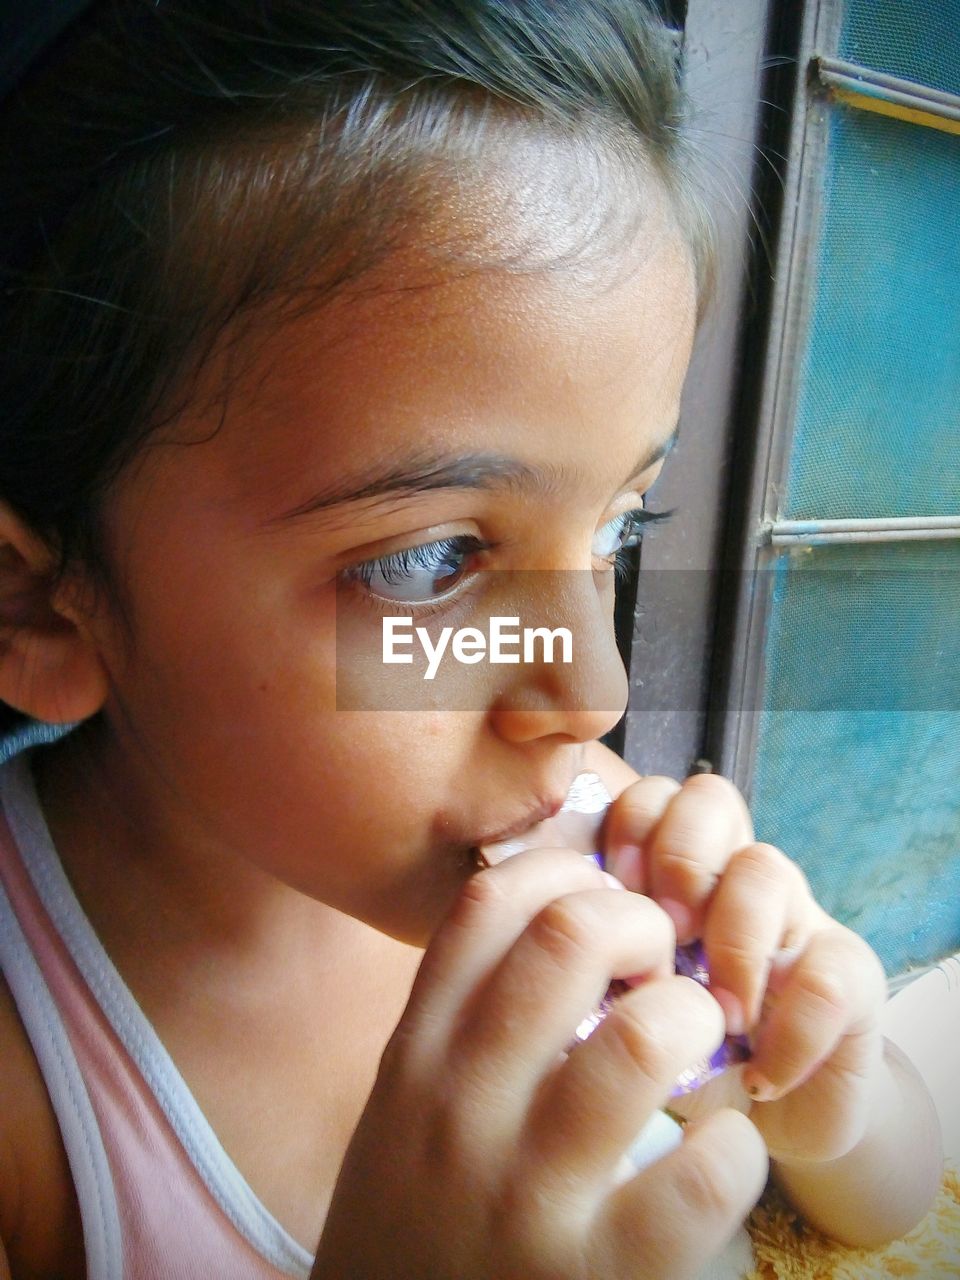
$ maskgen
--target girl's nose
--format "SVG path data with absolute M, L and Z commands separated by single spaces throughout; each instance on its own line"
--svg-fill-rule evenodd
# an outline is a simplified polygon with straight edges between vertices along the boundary
M 554 645 L 553 660 L 547 662 L 545 645 L 535 649 L 536 660 L 500 670 L 512 672 L 509 683 L 502 683 L 490 708 L 490 722 L 500 737 L 516 744 L 553 735 L 575 741 L 589 741 L 604 735 L 619 721 L 627 703 L 628 681 L 616 643 L 612 606 L 612 594 L 607 583 L 599 584 L 591 572 L 575 571 L 556 575 L 541 575 L 541 586 L 550 578 L 557 578 L 557 589 L 550 600 L 541 600 L 540 614 L 548 619 L 549 628 L 566 627 L 572 632 L 571 662 L 560 661 L 559 646 Z

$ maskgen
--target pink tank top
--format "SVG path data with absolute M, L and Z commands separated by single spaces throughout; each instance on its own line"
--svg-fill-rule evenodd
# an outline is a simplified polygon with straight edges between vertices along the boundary
M 275 1280 L 309 1276 L 313 1259 L 268 1212 L 231 1162 L 153 1029 L 103 950 L 73 893 L 51 841 L 33 787 L 27 753 L 0 766 L 0 963 L 37 1057 L 63 1136 L 82 1214 L 87 1280 Z

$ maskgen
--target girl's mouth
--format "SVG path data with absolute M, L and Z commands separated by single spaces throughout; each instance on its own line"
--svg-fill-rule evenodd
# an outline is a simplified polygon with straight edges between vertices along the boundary
M 593 772 L 583 772 L 575 778 L 563 802 L 526 826 L 519 824 L 481 842 L 472 849 L 473 859 L 478 867 L 489 867 L 527 849 L 552 847 L 573 849 L 581 853 L 598 857 L 600 828 L 611 797 L 599 776 Z
M 550 819 L 561 810 L 563 801 L 556 801 L 551 803 L 547 803 L 534 810 L 524 818 L 509 826 L 504 828 L 493 834 L 483 836 L 474 847 L 479 848 L 491 847 L 524 835 Z

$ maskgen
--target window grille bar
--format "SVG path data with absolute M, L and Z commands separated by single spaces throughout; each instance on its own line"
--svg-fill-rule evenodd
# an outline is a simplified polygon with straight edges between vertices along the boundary
M 875 542 L 926 541 L 953 539 L 960 539 L 960 516 L 920 516 L 869 519 L 800 520 L 775 521 L 760 527 L 760 542 L 775 546 L 814 546 Z
M 821 56 L 812 60 L 814 74 L 834 97 L 848 105 L 960 135 L 960 96 L 838 59 Z

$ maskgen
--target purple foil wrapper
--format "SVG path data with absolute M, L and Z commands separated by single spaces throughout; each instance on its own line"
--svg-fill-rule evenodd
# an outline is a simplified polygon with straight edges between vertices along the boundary
M 729 1068 L 747 1060 L 750 1056 L 748 1040 L 743 1036 L 726 1036 L 714 1054 L 699 1061 L 682 1073 L 671 1092 L 673 1098 L 691 1092 Z M 675 969 L 678 974 L 691 978 L 704 986 L 709 986 L 709 973 L 704 952 L 700 942 L 677 947 L 675 959 Z
M 747 1060 L 750 1056 L 748 1040 L 743 1036 L 727 1036 L 712 1055 L 703 1058 L 689 1067 L 678 1077 L 670 1094 L 674 1098 L 691 1093 L 726 1070 Z M 707 988 L 710 976 L 701 942 L 694 943 L 676 947 L 675 970 L 680 975 L 691 978 Z M 609 988 L 599 1007 L 581 1023 L 576 1032 L 576 1040 L 585 1041 L 600 1024 L 609 1012 L 618 996 L 628 989 L 627 983 L 615 981 Z M 587 855 L 601 867 L 603 861 L 598 854 Z
M 581 850 L 590 848 L 612 798 L 597 773 L 585 772 L 575 779 L 560 814 L 582 815 L 587 825 L 587 832 L 575 832 L 573 838 L 582 838 Z M 727 1036 L 714 1054 L 699 1061 L 683 1072 L 676 1082 L 670 1096 L 676 1098 L 692 1092 L 729 1068 L 743 1062 L 750 1057 L 749 1045 L 745 1036 Z M 710 978 L 704 951 L 700 941 L 676 948 L 675 971 L 708 987 Z M 597 1009 L 585 1018 L 575 1032 L 577 1042 L 586 1040 L 597 1028 L 609 1012 L 616 998 L 628 989 L 628 984 L 614 980 Z M 603 870 L 603 856 L 597 852 L 583 852 L 585 856 Z

